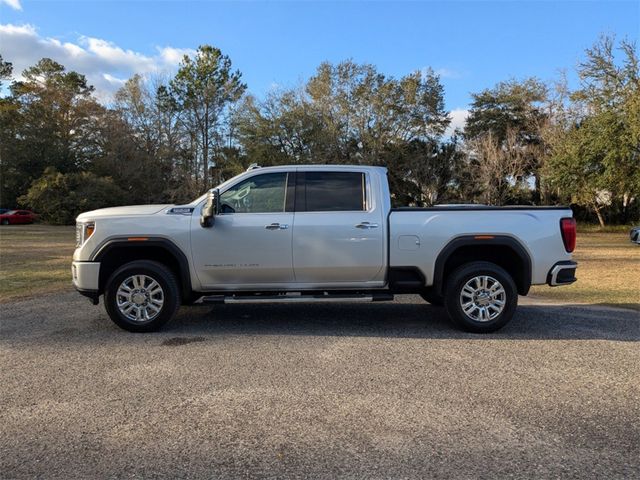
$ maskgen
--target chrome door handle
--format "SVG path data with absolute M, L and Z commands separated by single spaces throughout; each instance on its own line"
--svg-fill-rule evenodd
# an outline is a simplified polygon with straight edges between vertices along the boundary
M 374 223 L 367 222 L 365 221 L 355 225 L 355 228 L 363 229 L 367 229 L 378 228 L 378 224 Z
M 267 225 L 265 227 L 266 229 L 271 230 L 285 230 L 289 228 L 289 225 L 287 224 L 271 223 L 273 224 Z

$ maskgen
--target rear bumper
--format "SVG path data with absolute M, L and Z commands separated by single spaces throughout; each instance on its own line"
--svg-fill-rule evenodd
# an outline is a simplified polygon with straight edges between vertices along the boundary
M 550 270 L 547 276 L 547 284 L 551 286 L 555 286 L 568 285 L 573 283 L 577 280 L 575 274 L 577 263 L 573 261 L 562 261 L 556 263 Z

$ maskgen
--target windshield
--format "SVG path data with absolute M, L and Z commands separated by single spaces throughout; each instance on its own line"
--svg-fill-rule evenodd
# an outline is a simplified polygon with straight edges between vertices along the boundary
M 214 189 L 218 189 L 222 190 L 223 189 L 237 178 L 247 172 L 244 172 L 231 178 L 222 183 L 214 188 Z M 208 191 L 202 195 L 194 200 L 191 204 L 197 204 L 205 200 L 207 196 L 208 192 Z

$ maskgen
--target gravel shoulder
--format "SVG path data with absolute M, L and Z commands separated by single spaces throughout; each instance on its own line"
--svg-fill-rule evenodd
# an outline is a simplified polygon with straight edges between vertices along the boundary
M 118 329 L 100 308 L 71 291 L 0 305 L 0 475 L 4 478 L 150 478 L 236 478 L 259 477 L 298 478 L 502 478 L 507 477 L 638 478 L 640 468 L 640 316 L 637 311 L 580 305 L 552 305 L 524 300 L 512 323 L 492 336 L 467 334 L 453 330 L 442 311 L 413 296 L 399 297 L 393 304 L 269 305 L 227 305 L 183 308 L 166 330 L 156 334 L 131 334 Z

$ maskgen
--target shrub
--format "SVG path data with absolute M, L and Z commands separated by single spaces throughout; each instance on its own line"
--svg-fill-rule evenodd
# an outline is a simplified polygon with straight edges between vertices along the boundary
M 31 208 L 40 215 L 43 220 L 52 224 L 73 224 L 77 215 L 85 211 L 117 205 L 122 203 L 124 196 L 122 189 L 113 183 L 109 177 L 99 177 L 92 173 L 86 172 L 63 174 L 52 168 L 48 168 L 41 177 L 33 181 L 26 195 L 21 196 L 19 201 L 23 206 Z

